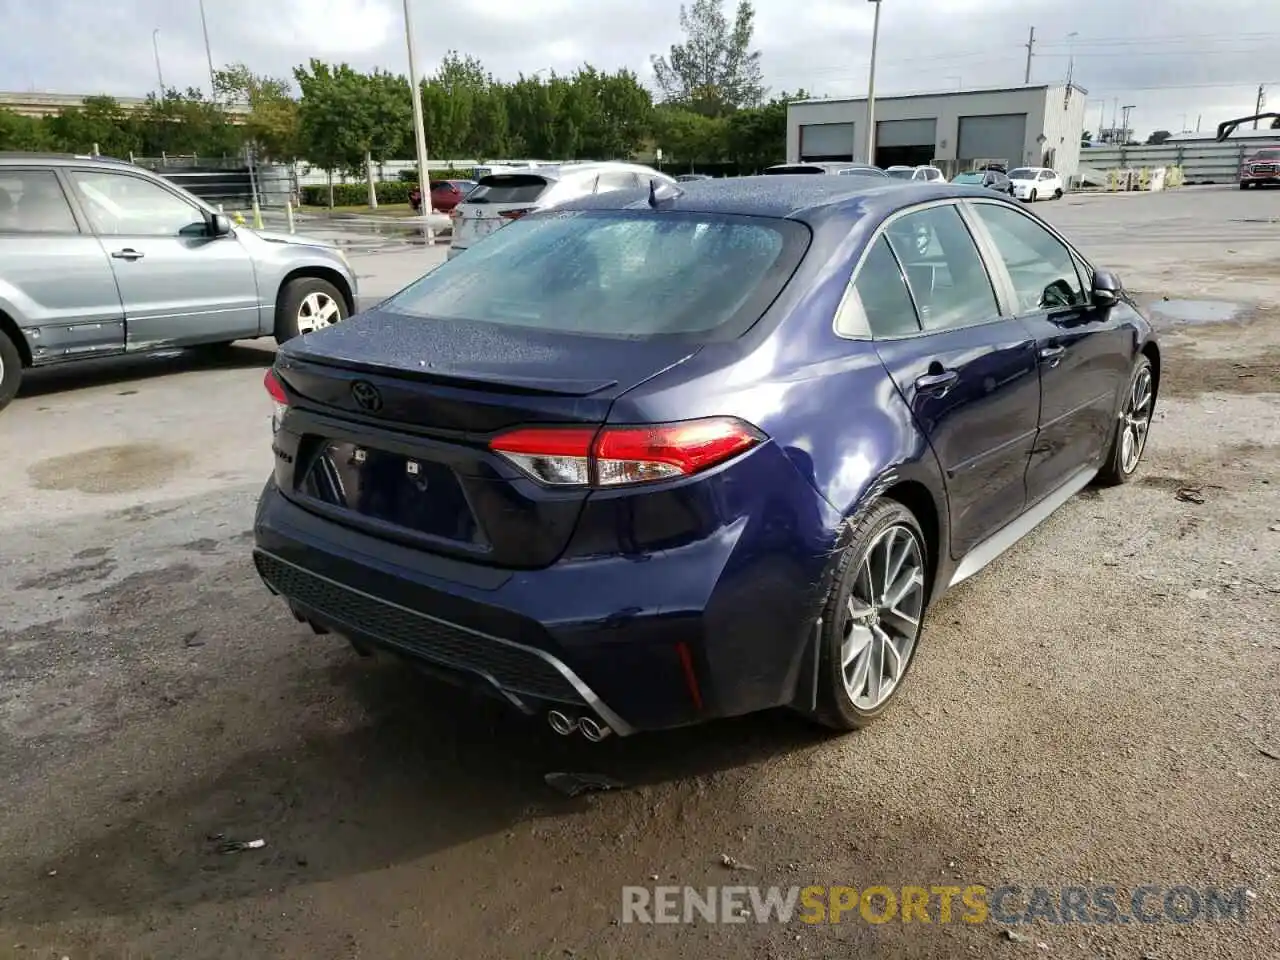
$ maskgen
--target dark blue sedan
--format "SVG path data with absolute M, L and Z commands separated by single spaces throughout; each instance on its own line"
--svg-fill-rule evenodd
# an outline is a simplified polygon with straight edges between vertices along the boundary
M 601 195 L 515 221 L 366 314 L 283 345 L 266 385 L 275 401 L 275 470 L 257 508 L 255 565 L 302 622 L 347 636 L 361 652 L 388 648 L 440 677 L 473 683 L 565 732 L 600 739 L 788 705 L 838 729 L 858 728 L 883 713 L 913 662 L 926 612 L 947 588 L 980 571 L 1089 483 L 1122 484 L 1139 468 L 1159 385 L 1161 358 L 1153 332 L 1119 282 L 1022 206 L 982 188 L 878 183 L 868 178 L 776 176 L 708 181 Z

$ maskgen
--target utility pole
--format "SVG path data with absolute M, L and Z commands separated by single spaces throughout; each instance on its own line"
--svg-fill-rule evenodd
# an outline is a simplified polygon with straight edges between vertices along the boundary
M 1265 86 L 1260 84 L 1258 90 L 1255 110 L 1255 114 L 1260 114 L 1265 104 Z M 1258 130 L 1258 120 L 1255 118 L 1253 122 L 1253 129 Z
M 409 65 L 409 72 L 417 159 L 419 174 L 419 189 L 421 197 L 421 206 L 424 223 L 425 239 L 431 244 L 434 240 L 434 233 L 430 225 L 430 216 L 432 211 L 425 127 L 421 97 L 421 90 L 418 77 L 410 0 L 404 0 L 403 4 L 405 33 Z
M 1124 105 L 1122 108 L 1123 114 L 1122 131 L 1126 144 L 1129 139 L 1130 129 L 1129 124 L 1130 114 L 1133 109 L 1135 109 L 1136 105 Z
M 1113 110 L 1111 130 L 1111 139 L 1114 144 L 1118 123 L 1118 113 L 1119 109 L 1118 98 L 1113 98 Z
M 210 85 L 210 93 L 211 99 L 216 100 L 215 72 L 212 58 L 204 6 L 203 0 L 199 0 L 199 10 L 201 19 L 203 36 L 209 73 Z
M 159 87 L 159 96 L 161 100 L 165 100 L 166 91 L 161 66 L 160 54 L 158 44 L 160 31 L 158 27 L 153 30 L 153 49 Z
M 881 5 L 881 0 L 870 0 L 875 6 L 869 72 L 867 102 L 867 149 L 866 162 L 871 165 L 875 165 L 875 152 L 876 128 L 874 115 L 875 103 L 875 73 Z
M 1100 102 L 1099 121 L 1097 133 L 1097 139 L 1102 143 L 1102 135 L 1105 128 L 1105 99 Z
M 1030 29 L 1029 39 L 1026 45 L 1027 53 L 1024 80 L 1024 84 L 1030 84 L 1031 80 L 1031 75 L 1032 61 L 1035 39 L 1035 29 L 1033 25 Z

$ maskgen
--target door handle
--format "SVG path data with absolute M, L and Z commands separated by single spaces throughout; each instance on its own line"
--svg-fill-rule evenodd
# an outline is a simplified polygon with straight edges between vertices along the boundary
M 134 261 L 143 258 L 144 254 L 132 248 L 124 248 L 124 249 L 112 252 L 111 257 L 116 259 L 120 259 L 130 261 Z
M 1062 356 L 1065 354 L 1066 348 L 1060 345 L 1054 345 L 1041 348 L 1038 354 L 1040 361 L 1052 367 L 1056 367 L 1061 361 Z
M 934 394 L 940 396 L 945 394 L 955 385 L 959 378 L 958 373 L 953 370 L 943 370 L 943 371 L 928 373 L 919 377 L 915 381 L 915 386 L 918 392 Z

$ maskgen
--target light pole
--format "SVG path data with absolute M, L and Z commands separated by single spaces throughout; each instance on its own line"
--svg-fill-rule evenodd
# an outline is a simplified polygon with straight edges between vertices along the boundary
M 867 100 L 867 147 L 866 162 L 871 165 L 875 164 L 875 148 L 876 132 L 874 112 L 875 108 L 875 73 L 881 0 L 869 0 L 875 7 L 871 48 Z
M 204 42 L 209 73 L 211 99 L 216 99 L 215 74 L 212 58 L 204 6 L 204 0 L 199 0 L 199 8 Z
M 1129 125 L 1131 112 L 1137 105 L 1124 105 L 1122 108 L 1123 115 L 1122 128 L 1122 135 L 1126 143 L 1130 138 L 1130 130 Z
M 161 100 L 165 99 L 165 92 L 166 90 L 163 78 L 158 42 L 160 31 L 158 27 L 153 30 L 153 48 L 159 88 L 159 96 Z
M 419 173 L 419 188 L 422 199 L 422 209 L 425 226 L 425 239 L 429 242 L 434 241 L 434 234 L 430 224 L 431 207 L 425 127 L 417 69 L 410 0 L 403 0 L 404 22 L 408 59 L 417 160 Z

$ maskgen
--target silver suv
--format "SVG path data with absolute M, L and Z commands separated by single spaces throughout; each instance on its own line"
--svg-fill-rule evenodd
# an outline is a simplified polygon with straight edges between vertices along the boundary
M 16 395 L 25 368 L 179 346 L 229 343 L 240 339 L 273 336 L 280 342 L 347 318 L 356 308 L 357 282 L 353 271 L 337 247 L 304 238 L 239 228 L 192 194 L 133 164 L 99 157 L 5 153 L 0 154 L 0 410 Z

